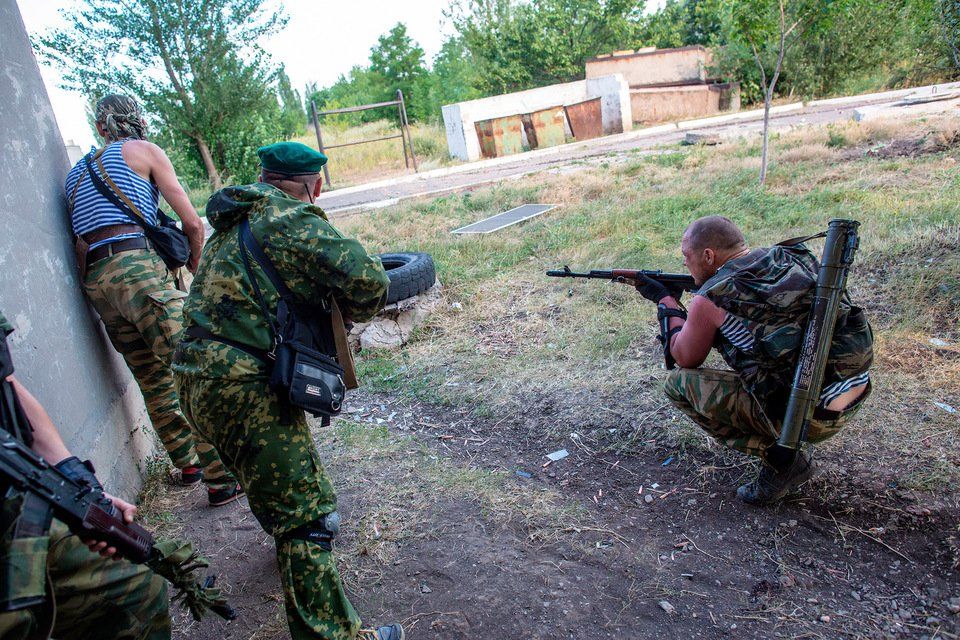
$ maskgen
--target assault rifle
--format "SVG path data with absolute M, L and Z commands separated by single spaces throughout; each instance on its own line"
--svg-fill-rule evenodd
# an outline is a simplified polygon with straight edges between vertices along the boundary
M 195 619 L 199 620 L 207 608 L 227 620 L 236 619 L 236 613 L 213 586 L 213 578 L 207 578 L 203 584 L 198 584 L 191 574 L 196 569 L 206 567 L 208 563 L 187 543 L 172 541 L 156 542 L 147 530 L 135 523 L 127 523 L 101 491 L 88 484 L 76 482 L 34 452 L 4 429 L 0 427 L 0 480 L 22 492 L 38 498 L 49 506 L 53 515 L 82 539 L 102 541 L 117 549 L 118 555 L 134 563 L 147 565 L 156 573 L 171 582 L 181 592 L 174 598 L 181 597 Z
M 567 265 L 563 269 L 546 271 L 546 275 L 552 277 L 599 279 L 628 284 L 635 287 L 638 278 L 642 275 L 657 281 L 662 284 L 670 291 L 676 293 L 684 291 L 693 291 L 697 289 L 692 276 L 688 275 L 672 273 L 666 273 L 660 270 L 636 270 L 628 269 L 592 270 L 586 273 L 579 273 L 571 271 Z

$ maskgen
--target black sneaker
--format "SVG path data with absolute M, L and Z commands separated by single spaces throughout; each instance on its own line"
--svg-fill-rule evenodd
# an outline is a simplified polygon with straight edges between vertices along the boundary
M 405 636 L 403 628 L 400 624 L 392 624 L 387 626 L 383 626 L 376 629 L 361 629 L 358 633 L 357 640 L 404 640 Z
M 220 489 L 209 489 L 208 496 L 209 505 L 214 507 L 225 505 L 236 500 L 244 494 L 242 487 L 238 484 Z
M 738 497 L 745 503 L 758 506 L 771 504 L 778 501 L 805 482 L 813 475 L 813 466 L 811 456 L 804 452 L 798 452 L 790 466 L 782 472 L 778 472 L 764 463 L 757 478 L 750 483 L 740 486 L 737 491 Z
M 181 469 L 180 481 L 181 485 L 187 486 L 194 485 L 203 479 L 203 469 L 200 467 L 191 466 Z

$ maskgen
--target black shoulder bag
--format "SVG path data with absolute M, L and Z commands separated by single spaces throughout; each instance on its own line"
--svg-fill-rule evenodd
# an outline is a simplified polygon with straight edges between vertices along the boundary
M 285 284 L 271 261 L 252 234 L 248 220 L 244 219 L 238 226 L 238 241 L 245 271 L 253 286 L 254 292 L 263 314 L 269 324 L 273 339 L 271 350 L 268 355 L 273 361 L 269 386 L 280 399 L 315 416 L 323 416 L 325 425 L 329 418 L 340 413 L 346 390 L 343 378 L 344 370 L 335 359 L 336 347 L 332 331 L 331 306 L 328 299 L 323 299 L 320 305 L 306 305 L 295 302 L 293 294 Z M 274 322 L 250 265 L 247 250 L 251 253 L 280 296 Z
M 103 180 L 93 169 L 90 154 L 85 157 L 87 169 L 94 187 L 123 213 L 142 228 L 149 242 L 168 268 L 174 271 L 186 265 L 190 258 L 191 251 L 188 237 L 171 218 L 158 208 L 157 213 L 157 226 L 149 224 L 133 202 L 120 190 L 107 173 L 101 158 L 97 158 L 98 166 L 103 174 Z M 105 180 L 110 183 L 109 187 L 105 184 Z

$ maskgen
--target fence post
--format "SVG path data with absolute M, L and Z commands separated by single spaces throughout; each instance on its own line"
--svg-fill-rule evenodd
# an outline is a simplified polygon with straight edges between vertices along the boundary
M 397 94 L 401 118 L 402 131 L 401 135 L 406 134 L 405 142 L 408 138 L 409 140 L 410 154 L 415 172 L 419 172 L 417 163 L 414 151 L 412 137 L 410 133 L 409 125 L 406 111 L 404 98 L 402 90 L 398 89 Z
M 324 146 L 320 129 L 315 101 L 311 100 L 312 117 L 320 153 L 324 153 Z M 328 167 L 329 162 L 324 164 L 323 169 L 324 178 L 328 190 L 332 187 Z
M 403 152 L 404 154 L 405 166 L 408 170 L 410 166 L 407 149 L 407 139 L 405 134 L 406 128 L 405 130 L 404 116 L 402 102 L 402 92 L 399 88 L 396 92 L 396 99 L 400 124 L 401 134 Z

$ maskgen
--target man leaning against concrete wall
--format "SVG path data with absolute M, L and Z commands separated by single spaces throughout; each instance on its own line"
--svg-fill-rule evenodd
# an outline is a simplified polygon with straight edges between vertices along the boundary
M 95 114 L 97 131 L 104 139 L 104 147 L 80 160 L 67 175 L 65 185 L 78 254 L 83 290 L 101 317 L 113 345 L 121 353 L 143 393 L 149 417 L 173 464 L 180 470 L 183 484 L 192 484 L 202 480 L 207 484 L 210 504 L 215 507 L 235 500 L 243 491 L 225 468 L 213 446 L 197 438 L 182 413 L 169 364 L 182 331 L 185 291 L 181 290 L 182 279 L 170 271 L 148 242 L 141 227 L 100 189 L 107 188 L 141 212 L 146 224 L 156 225 L 160 194 L 171 205 L 191 243 L 191 256 L 186 268 L 196 272 L 203 243 L 204 227 L 176 176 L 173 166 L 161 147 L 146 141 L 146 125 L 139 103 L 126 95 L 109 95 L 98 101 Z M 99 190 L 91 171 L 104 183 Z

